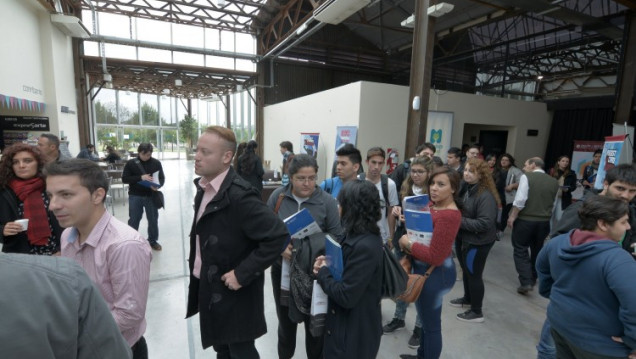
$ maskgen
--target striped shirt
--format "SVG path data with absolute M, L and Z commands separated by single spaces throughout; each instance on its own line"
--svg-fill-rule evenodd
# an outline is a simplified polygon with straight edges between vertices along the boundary
M 74 259 L 86 272 L 99 289 L 111 312 L 123 336 L 131 347 L 144 335 L 146 327 L 145 315 L 148 296 L 150 265 L 152 257 L 149 243 L 136 231 L 114 217 L 106 210 L 101 218 L 89 234 L 85 242 L 80 244 L 78 240 L 79 234 L 76 228 L 67 228 L 63 233 L 61 238 L 62 256 Z

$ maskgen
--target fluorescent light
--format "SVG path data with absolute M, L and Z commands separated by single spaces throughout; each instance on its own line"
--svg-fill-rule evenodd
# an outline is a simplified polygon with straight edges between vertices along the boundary
M 179 87 L 182 86 L 182 80 L 180 79 L 175 79 L 175 86 Z
M 439 17 L 448 13 L 454 9 L 454 6 L 455 5 L 443 2 L 438 4 L 430 6 L 427 11 L 427 15 L 434 17 Z
M 415 22 L 415 15 L 413 14 L 401 22 L 401 26 L 403 27 L 410 28 L 414 28 Z
M 320 6 L 314 10 L 313 17 L 321 22 L 335 25 L 338 24 L 369 4 L 372 0 L 327 0 Z
M 67 35 L 73 37 L 86 39 L 90 38 L 91 35 L 87 28 L 84 26 L 79 18 L 74 16 L 61 14 L 51 14 L 51 22 L 61 31 Z

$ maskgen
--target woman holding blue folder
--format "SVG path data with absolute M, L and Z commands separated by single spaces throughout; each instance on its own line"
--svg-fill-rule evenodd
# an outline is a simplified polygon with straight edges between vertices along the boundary
M 325 328 L 324 351 L 324 358 L 336 359 L 341 358 L 349 358 L 366 359 L 375 358 L 379 349 L 382 332 L 380 301 L 381 297 L 383 246 L 377 222 L 380 218 L 379 192 L 371 182 L 362 180 L 354 180 L 346 183 L 339 192 L 338 198 L 341 214 L 341 221 L 345 235 L 341 243 L 344 266 L 341 280 L 336 280 L 326 265 L 325 256 L 319 256 L 314 265 L 314 272 L 320 285 L 329 298 Z

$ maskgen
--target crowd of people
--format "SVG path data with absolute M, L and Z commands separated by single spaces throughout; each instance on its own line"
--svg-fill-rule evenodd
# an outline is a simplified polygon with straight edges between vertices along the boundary
M 621 164 L 607 171 L 601 192 L 591 188 L 599 167 L 600 152 L 583 172 L 584 197 L 575 202 L 572 195 L 579 185 L 568 156 L 560 156 L 549 174 L 541 157 L 528 158 L 520 170 L 511 154 L 483 154 L 479 145 L 447 149 L 445 164 L 435 146 L 427 142 L 415 148 L 415 156 L 398 165 L 390 175 L 383 173 L 387 155 L 381 147 L 368 148 L 364 162 L 360 150 L 348 143 L 337 150 L 333 176 L 319 183 L 317 159 L 307 154 L 294 155 L 291 142 L 281 142 L 283 184 L 264 203 L 261 197 L 264 169 L 254 140 L 239 146 L 233 131 L 214 125 L 201 132 L 194 157 L 195 186 L 194 213 L 190 234 L 187 318 L 199 314 L 202 347 L 212 347 L 219 358 L 260 358 L 254 341 L 266 332 L 264 301 L 274 300 L 277 317 L 277 357 L 294 358 L 298 323 L 305 328 L 305 350 L 308 358 L 376 358 L 384 334 L 404 328 L 408 303 L 396 300 L 394 317 L 383 326 L 381 313 L 383 252 L 388 247 L 397 258 L 408 256 L 412 261 L 412 272 L 428 278 L 414 305 L 417 313 L 414 328 L 407 345 L 418 350 L 416 355 L 404 354 L 400 358 L 440 358 L 442 351 L 442 303 L 456 282 L 459 263 L 464 295 L 448 300 L 449 306 L 463 308 L 455 317 L 465 323 L 482 323 L 488 318 L 481 309 L 486 290 L 483 275 L 488 255 L 507 227 L 511 228 L 512 253 L 519 281 L 518 294 L 525 295 L 539 285 L 539 294 L 551 299 L 537 348 L 538 358 L 636 358 L 636 291 L 629 279 L 636 274 L 634 251 L 636 244 L 636 208 L 631 204 L 636 194 L 636 166 Z M 13 275 L 0 278 L 9 296 L 3 298 L 0 313 L 11 319 L 13 336 L 35 338 L 0 343 L 0 354 L 10 357 L 16 353 L 61 352 L 63 345 L 75 353 L 67 357 L 99 357 L 99 353 L 117 353 L 117 358 L 148 358 L 148 348 L 144 338 L 152 250 L 159 251 L 158 210 L 163 204 L 157 193 L 166 180 L 161 162 L 152 157 L 153 147 L 148 143 L 140 144 L 137 157 L 126 162 L 121 179 L 129 186 L 129 223 L 116 220 L 104 207 L 110 182 L 96 161 L 115 159 L 113 150 L 107 158 L 99 159 L 90 144 L 74 159 L 63 158 L 56 135 L 41 135 L 37 147 L 19 143 L 6 148 L 0 162 L 0 240 L 3 244 L 0 265 Z M 341 248 L 343 260 L 341 277 L 334 273 L 321 245 L 312 240 L 290 239 L 284 220 L 306 208 L 322 234 L 332 236 Z M 407 234 L 402 206 L 406 196 L 429 195 L 432 230 L 429 242 L 416 241 Z M 36 276 L 29 280 L 54 289 L 45 292 L 31 287 L 29 301 L 46 300 L 51 309 L 45 313 L 28 311 L 16 293 L 25 293 L 22 270 L 37 268 L 60 275 Z M 314 280 L 329 299 L 324 326 L 316 322 L 310 310 Z M 40 333 L 22 333 L 36 314 L 43 322 L 58 322 L 62 339 L 53 341 Z M 147 239 L 137 232 L 144 211 L 149 224 Z M 264 293 L 265 270 L 271 273 L 272 298 Z M 23 254 L 57 256 L 51 259 Z M 98 320 L 102 326 L 92 330 Z

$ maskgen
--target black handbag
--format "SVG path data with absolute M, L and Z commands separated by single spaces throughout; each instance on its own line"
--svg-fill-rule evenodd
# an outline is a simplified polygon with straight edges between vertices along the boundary
M 381 294 L 383 298 L 395 298 L 401 295 L 406 289 L 408 280 L 408 276 L 398 260 L 391 252 L 387 245 L 383 245 L 383 261 Z
M 161 191 L 157 190 L 152 192 L 152 200 L 157 209 L 164 208 L 165 202 L 164 195 Z

